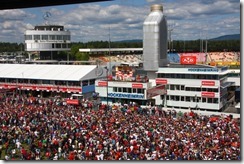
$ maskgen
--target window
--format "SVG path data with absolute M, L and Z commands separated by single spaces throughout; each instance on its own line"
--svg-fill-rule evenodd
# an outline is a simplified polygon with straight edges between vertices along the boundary
M 170 90 L 174 90 L 174 85 L 170 85 Z
M 57 35 L 57 40 L 63 40 L 63 36 L 61 35 Z
M 130 88 L 128 88 L 128 93 L 132 93 L 132 89 Z
M 189 102 L 190 102 L 190 97 L 188 96 L 187 95 L 185 99 L 187 99 L 184 101 Z
M 67 44 L 63 43 L 65 44 L 62 44 L 62 48 L 67 48 Z
M 127 88 L 123 88 L 123 92 L 126 93 L 127 93 Z
M 34 35 L 34 40 L 40 40 L 40 35 Z
M 190 91 L 190 87 L 186 87 L 185 89 L 186 91 Z
M 43 40 L 48 40 L 48 35 L 42 35 L 41 38 Z
M 212 98 L 208 98 L 207 101 L 208 103 L 212 103 Z
M 181 90 L 185 90 L 185 86 L 183 85 L 179 86 L 181 87 Z
M 181 101 L 185 101 L 185 97 L 183 96 L 181 96 Z
M 175 96 L 175 100 L 178 101 L 180 100 L 180 96 Z
M 56 44 L 56 48 L 61 48 L 61 44 Z
M 138 89 L 138 93 L 143 93 L 143 90 L 145 89 Z
M 90 82 L 90 85 L 94 85 L 95 83 L 95 79 L 92 79 L 88 82 Z
M 165 78 L 170 78 L 170 74 L 165 74 Z
M 113 90 L 113 92 L 117 92 L 118 88 L 117 90 L 117 87 L 114 87 Z
M 207 91 L 207 88 L 202 88 L 202 91 Z
M 218 98 L 214 98 L 213 104 L 214 103 L 218 103 Z
M 185 75 L 186 79 L 190 79 L 190 75 L 188 74 Z
M 206 98 L 202 98 L 202 102 L 206 102 Z
M 122 88 L 118 88 L 118 92 L 122 92 Z
M 86 80 L 84 81 L 82 81 L 82 86 L 88 86 L 88 81 Z
M 49 35 L 49 40 L 56 40 L 56 36 L 54 35 Z
M 133 89 L 133 93 L 137 93 L 137 90 L 135 89 Z
M 180 85 L 177 85 L 175 86 L 176 90 L 180 90 Z

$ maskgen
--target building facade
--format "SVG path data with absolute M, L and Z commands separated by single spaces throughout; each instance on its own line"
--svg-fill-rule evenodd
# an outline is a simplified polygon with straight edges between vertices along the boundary
M 52 25 L 44 25 L 42 26 L 35 26 L 34 29 L 28 30 L 26 30 L 25 35 L 25 51 L 32 52 L 32 51 L 36 51 L 40 52 L 40 59 L 45 59 L 52 60 L 54 55 L 55 55 L 60 51 L 70 51 L 71 35 L 70 31 L 64 29 L 64 26 Z
M 156 104 L 162 104 L 166 107 L 169 107 L 181 109 L 192 109 L 214 111 L 224 111 L 227 107 L 227 99 L 228 95 L 227 88 L 233 84 L 227 81 L 228 75 L 227 67 L 215 67 L 199 65 L 194 65 L 186 67 L 185 65 L 171 65 L 171 67 L 159 68 L 155 82 L 156 85 L 160 85 L 164 84 L 166 86 L 167 94 L 156 97 Z

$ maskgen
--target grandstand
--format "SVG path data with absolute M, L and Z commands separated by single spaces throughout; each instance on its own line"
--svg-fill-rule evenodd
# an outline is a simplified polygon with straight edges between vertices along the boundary
M 180 61 L 180 57 L 178 53 L 168 53 L 168 58 L 171 64 L 172 63 L 179 63 Z
M 207 64 L 213 66 L 217 66 L 215 65 L 222 66 L 239 66 L 240 64 L 240 52 L 208 52 L 207 54 L 202 52 L 192 52 L 190 53 L 168 53 L 168 59 L 170 63 L 179 63 L 180 61 L 180 56 L 196 56 L 197 62 L 199 64 Z M 90 54 L 90 58 L 89 59 L 90 61 L 94 61 L 98 60 L 102 62 L 101 63 L 105 64 L 108 62 L 120 62 L 135 63 L 139 63 L 143 61 L 142 52 L 140 53 L 133 53 L 133 51 L 126 51 L 118 53 L 109 55 L 108 54 L 107 52 L 96 54 Z

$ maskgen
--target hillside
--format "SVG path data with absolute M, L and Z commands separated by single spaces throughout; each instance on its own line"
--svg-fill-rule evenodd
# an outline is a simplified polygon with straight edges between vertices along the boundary
M 241 38 L 240 34 L 234 34 L 230 35 L 225 35 L 210 39 L 208 40 L 216 41 L 231 40 L 240 40 L 240 36 Z M 115 42 L 128 43 L 139 43 L 143 41 L 139 39 L 134 39 L 136 40 L 125 40 L 117 41 Z
M 209 39 L 210 40 L 218 41 L 229 40 L 240 40 L 240 34 L 233 34 L 231 35 L 226 35 L 215 38 Z

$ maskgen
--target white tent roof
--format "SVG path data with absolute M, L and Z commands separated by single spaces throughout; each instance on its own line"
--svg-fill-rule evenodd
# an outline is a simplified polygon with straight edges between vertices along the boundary
M 53 80 L 59 80 L 76 81 L 90 79 L 96 78 L 95 73 L 96 65 L 63 65 L 33 64 L 0 64 L 0 78 L 9 78 L 28 79 L 32 79 Z

